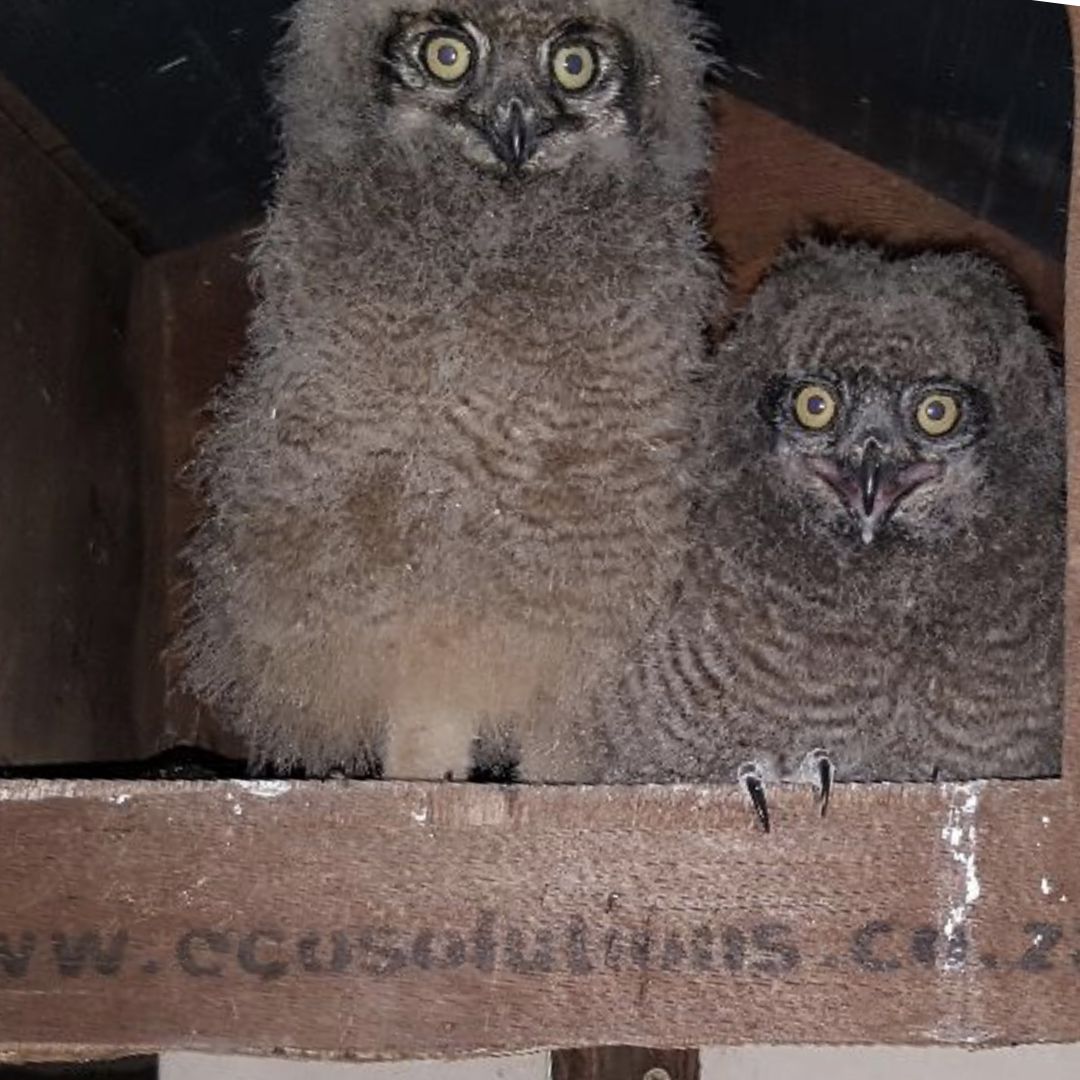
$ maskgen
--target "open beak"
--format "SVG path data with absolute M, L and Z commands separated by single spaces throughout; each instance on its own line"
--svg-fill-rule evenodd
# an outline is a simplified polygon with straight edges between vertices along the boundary
M 868 439 L 863 445 L 861 455 L 839 464 L 827 458 L 811 459 L 810 469 L 828 483 L 854 514 L 860 525 L 863 543 L 872 543 L 880 527 L 886 523 L 902 500 L 927 483 L 940 477 L 944 468 L 940 463 L 922 461 L 904 464 L 890 460 L 876 439 Z
M 484 133 L 496 155 L 510 170 L 519 171 L 524 167 L 536 151 L 540 132 L 535 110 L 526 106 L 519 98 L 513 98 L 495 107 Z

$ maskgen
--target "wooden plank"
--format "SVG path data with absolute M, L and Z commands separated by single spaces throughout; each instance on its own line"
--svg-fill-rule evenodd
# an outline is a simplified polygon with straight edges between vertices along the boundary
M 1070 202 L 1065 272 L 1065 371 L 1068 438 L 1067 474 L 1069 486 L 1067 525 L 1068 563 L 1065 600 L 1066 620 L 1066 668 L 1065 707 L 1066 717 L 1063 762 L 1063 772 L 1069 778 L 1073 791 L 1080 791 L 1080 502 L 1076 490 L 1076 478 L 1080 476 L 1080 154 L 1074 147 L 1073 174 Z M 1069 17 L 1074 56 L 1080 55 L 1080 11 L 1070 8 Z M 1074 64 L 1075 107 L 1080 117 L 1080 64 Z
M 114 757 L 138 752 L 132 723 L 131 652 L 136 633 L 140 551 L 138 516 L 138 445 L 133 373 L 124 364 L 124 335 L 135 253 L 21 128 L 0 113 L 0 464 L 0 763 Z
M 139 271 L 133 294 L 129 353 L 140 362 L 144 457 L 142 500 L 147 557 L 144 563 L 142 623 L 138 662 L 141 729 L 155 750 L 178 742 L 195 743 L 228 755 L 243 756 L 243 747 L 219 724 L 207 719 L 193 699 L 178 691 L 168 695 L 176 674 L 164 651 L 178 627 L 185 596 L 180 553 L 199 511 L 182 471 L 193 455 L 196 438 L 208 419 L 207 407 L 216 386 L 242 357 L 251 298 L 245 254 L 249 240 L 247 234 L 234 234 L 213 242 L 146 261 Z
M 698 1052 L 694 1050 L 663 1050 L 624 1046 L 558 1051 L 552 1054 L 550 1080 L 699 1080 L 701 1073 Z
M 429 1058 L 611 1044 L 641 1044 L 665 1048 L 751 1042 L 982 1044 L 1080 1040 L 1080 865 L 1076 858 L 1076 800 L 1064 782 L 840 788 L 826 820 L 817 817 L 809 793 L 777 792 L 774 834 L 763 835 L 736 791 L 692 788 L 584 789 L 341 783 L 114 784 L 21 782 L 0 785 L 0 829 L 9 841 L 0 884 L 0 1052 L 26 1059 L 75 1047 L 310 1053 L 367 1058 Z
M 729 94 L 719 94 L 715 108 L 718 147 L 714 160 L 708 207 L 714 236 L 726 256 L 737 303 L 753 288 L 787 239 L 815 227 L 881 240 L 894 245 L 969 246 L 986 252 L 1001 260 L 1024 286 L 1034 307 L 1058 342 L 1062 333 L 1063 279 L 1062 265 L 993 224 L 935 196 L 906 179 Z

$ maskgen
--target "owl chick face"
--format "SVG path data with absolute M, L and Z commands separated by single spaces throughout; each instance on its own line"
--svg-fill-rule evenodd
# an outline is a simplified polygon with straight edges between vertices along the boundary
M 514 19 L 474 16 L 440 9 L 398 16 L 385 41 L 380 69 L 389 126 L 414 136 L 418 145 L 456 154 L 482 171 L 509 179 L 554 172 L 578 166 L 613 165 L 627 158 L 638 130 L 642 72 L 630 36 L 612 22 L 587 15 L 557 18 L 541 11 L 519 11 Z
M 943 376 L 911 379 L 908 373 L 860 367 L 795 371 L 771 379 L 761 399 L 761 413 L 772 430 L 771 468 L 782 499 L 796 502 L 802 514 L 809 514 L 845 543 L 870 545 L 889 535 L 921 540 L 949 535 L 962 526 L 977 502 L 974 496 L 985 476 L 986 463 L 979 447 L 992 422 L 989 401 L 980 388 Z

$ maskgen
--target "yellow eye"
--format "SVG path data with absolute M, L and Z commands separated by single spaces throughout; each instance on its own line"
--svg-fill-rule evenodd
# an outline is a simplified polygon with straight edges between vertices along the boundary
M 438 34 L 429 38 L 424 48 L 424 61 L 431 74 L 440 80 L 446 82 L 457 82 L 466 75 L 472 64 L 472 50 L 466 42 L 458 37 L 442 34 Z
M 552 62 L 552 69 L 555 79 L 563 89 L 573 92 L 584 90 L 592 83 L 596 74 L 597 64 L 595 54 L 589 46 L 581 44 L 563 46 L 556 50 Z
M 941 392 L 935 392 L 922 399 L 916 410 L 916 421 L 922 432 L 931 437 L 945 436 L 955 428 L 960 418 L 960 407 L 958 402 L 952 395 Z
M 795 399 L 794 410 L 796 419 L 801 426 L 812 431 L 821 431 L 829 427 L 835 418 L 838 406 L 834 395 L 827 389 L 819 385 L 807 385 L 800 390 Z

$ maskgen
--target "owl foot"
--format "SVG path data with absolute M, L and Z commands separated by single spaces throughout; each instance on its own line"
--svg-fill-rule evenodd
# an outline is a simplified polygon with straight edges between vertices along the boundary
M 798 775 L 813 787 L 817 803 L 822 817 L 826 816 L 835 776 L 835 768 L 827 752 L 820 748 L 815 748 L 806 755 L 799 769 Z
M 749 762 L 740 766 L 737 771 L 737 780 L 746 790 L 758 820 L 764 832 L 768 834 L 771 830 L 769 811 L 765 793 L 762 769 L 757 763 Z

